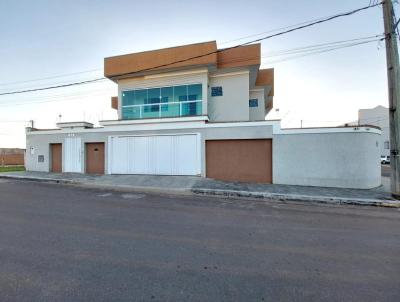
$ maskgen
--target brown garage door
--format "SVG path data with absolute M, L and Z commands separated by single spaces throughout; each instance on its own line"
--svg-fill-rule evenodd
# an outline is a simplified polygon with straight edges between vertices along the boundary
M 212 140 L 206 141 L 206 175 L 211 178 L 223 180 L 249 182 L 272 183 L 272 139 L 252 139 L 250 140 Z
M 62 171 L 62 144 L 52 144 L 50 145 L 51 151 L 51 172 L 57 173 L 61 173 Z
M 104 174 L 105 161 L 104 150 L 104 143 L 86 143 L 86 173 L 93 174 Z

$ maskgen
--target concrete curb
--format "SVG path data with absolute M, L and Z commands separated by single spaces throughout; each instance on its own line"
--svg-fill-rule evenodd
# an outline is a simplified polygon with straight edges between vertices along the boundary
M 54 178 L 36 177 L 24 176 L 16 175 L 1 175 L 0 173 L 0 178 L 5 179 L 25 180 L 27 181 L 46 182 L 50 183 L 69 184 L 77 184 L 78 182 L 68 179 L 58 179 Z
M 191 188 L 169 188 L 141 186 L 125 185 L 98 184 L 94 183 L 81 181 L 77 180 L 63 179 L 53 178 L 39 177 L 35 177 L 15 175 L 0 175 L 0 179 L 9 179 L 31 181 L 50 183 L 63 184 L 72 185 L 80 187 L 100 189 L 105 190 L 109 190 L 125 192 L 132 192 L 153 193 L 160 194 L 185 195 L 192 195 Z
M 400 208 L 400 202 L 393 200 L 366 199 L 358 198 L 341 197 L 319 196 L 315 196 L 291 194 L 287 194 L 264 192 L 253 192 L 233 190 L 210 189 L 202 188 L 196 188 L 192 189 L 193 194 L 229 198 L 248 198 L 268 201 L 291 202 L 302 201 L 306 202 L 330 204 L 340 204 L 355 205 L 370 206 L 385 207 Z
M 192 195 L 191 189 L 177 188 L 168 188 L 152 187 L 142 186 L 120 185 L 96 184 L 84 182 L 72 183 L 72 185 L 88 188 L 92 188 L 105 190 L 125 192 L 131 192 L 150 193 L 161 194 L 182 195 Z
M 253 199 L 274 202 L 300 202 L 330 204 L 339 204 L 384 207 L 400 208 L 400 201 L 392 200 L 368 199 L 348 197 L 313 196 L 308 195 L 290 194 L 263 192 L 254 192 L 235 190 L 230 190 L 199 188 L 169 188 L 123 185 L 98 184 L 67 179 L 62 179 L 41 177 L 37 177 L 14 175 L 0 175 L 0 178 L 7 179 L 21 180 L 52 183 L 72 185 L 89 188 L 127 192 L 135 192 L 178 195 L 201 195 L 205 196 L 238 199 Z

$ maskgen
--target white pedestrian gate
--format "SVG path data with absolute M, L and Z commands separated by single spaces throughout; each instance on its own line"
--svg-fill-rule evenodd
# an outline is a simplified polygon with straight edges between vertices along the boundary
M 81 150 L 81 138 L 71 137 L 67 137 L 69 138 L 65 138 L 64 149 L 64 167 L 63 171 L 66 172 L 82 173 Z
M 196 134 L 185 134 L 183 135 L 166 135 L 144 136 L 118 136 L 109 138 L 109 162 L 109 174 L 141 174 L 164 175 L 201 175 L 201 162 L 200 135 Z

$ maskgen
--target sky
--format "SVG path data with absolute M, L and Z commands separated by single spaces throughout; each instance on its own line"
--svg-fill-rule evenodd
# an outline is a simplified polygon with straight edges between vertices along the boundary
M 25 1 L 0 0 L 0 93 L 55 85 L 97 78 L 103 75 L 104 57 L 205 41 L 216 40 L 219 48 L 231 46 L 268 35 L 268 31 L 352 10 L 369 4 L 370 0 L 304 0 L 204 1 L 153 0 L 149 1 L 116 0 L 108 1 L 71 0 L 67 1 L 45 0 Z M 267 40 L 262 41 L 262 67 L 273 67 L 275 71 L 275 88 L 274 107 L 267 119 L 282 118 L 282 127 L 296 127 L 333 126 L 356 120 L 359 108 L 370 108 L 380 105 L 387 106 L 387 83 L 384 41 L 375 41 L 371 43 L 303 57 L 272 57 L 274 52 L 312 45 L 383 34 L 382 7 L 375 7 L 362 12 Z M 40 92 L 0 96 L 0 147 L 25 147 L 25 127 L 31 119 L 37 128 L 54 128 L 56 122 L 78 121 L 85 120 L 97 124 L 99 120 L 117 118 L 116 111 L 110 108 L 110 98 L 117 94 L 117 85 L 108 80 L 97 83 Z

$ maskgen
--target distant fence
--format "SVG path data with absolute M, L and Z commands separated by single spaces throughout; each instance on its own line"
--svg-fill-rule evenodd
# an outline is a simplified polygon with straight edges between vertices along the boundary
M 0 166 L 11 165 L 24 165 L 24 154 L 0 154 Z

